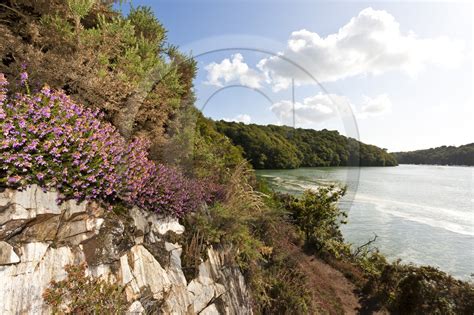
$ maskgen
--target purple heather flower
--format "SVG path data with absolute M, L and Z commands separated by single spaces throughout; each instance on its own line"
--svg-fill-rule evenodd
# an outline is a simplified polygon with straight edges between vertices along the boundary
M 24 72 L 20 73 L 20 81 L 22 85 L 25 85 L 28 79 L 28 74 L 25 70 Z
M 16 176 L 9 177 L 7 181 L 8 184 L 14 184 L 18 183 L 21 179 L 21 177 L 16 175 Z
M 19 94 L 9 99 L 6 105 L 1 102 L 7 100 L 4 75 L 0 73 L 0 96 L 5 97 L 0 100 L 0 119 L 5 120 L 2 124 L 1 131 L 4 135 L 0 148 L 0 164 L 3 169 L 14 170 L 7 180 L 8 184 L 15 184 L 20 181 L 30 184 L 40 180 L 42 189 L 56 188 L 62 195 L 61 201 L 72 198 L 78 200 L 95 200 L 99 199 L 111 201 L 119 199 L 131 206 L 138 206 L 148 210 L 180 216 L 197 208 L 200 204 L 209 199 L 201 183 L 188 179 L 179 170 L 163 165 L 156 165 L 148 156 L 150 142 L 143 138 L 136 138 L 128 143 L 111 124 L 101 121 L 102 114 L 95 110 L 89 110 L 75 103 L 63 93 L 46 87 L 33 95 Z M 27 80 L 27 75 L 21 78 Z

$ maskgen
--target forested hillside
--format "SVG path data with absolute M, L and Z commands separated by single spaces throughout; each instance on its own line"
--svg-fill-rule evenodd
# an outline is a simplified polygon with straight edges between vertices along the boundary
M 400 164 L 408 164 L 453 165 L 461 165 L 474 166 L 474 143 L 471 143 L 457 147 L 453 146 L 444 146 L 423 150 L 419 150 L 407 152 L 397 152 L 393 153 Z
M 272 125 L 264 126 L 253 124 L 248 125 L 241 123 L 218 121 L 216 123 L 217 129 L 231 139 L 234 144 L 243 148 L 245 156 L 256 169 L 279 169 L 303 167 L 334 166 L 394 166 L 398 163 L 395 158 L 385 150 L 372 145 L 368 145 L 351 138 L 340 135 L 337 131 L 304 129 Z

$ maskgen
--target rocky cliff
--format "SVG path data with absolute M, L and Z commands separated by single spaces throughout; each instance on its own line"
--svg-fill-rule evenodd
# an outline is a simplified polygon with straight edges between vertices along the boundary
M 43 299 L 43 293 L 52 280 L 63 280 L 66 276 L 65 265 L 87 262 L 87 275 L 98 277 L 124 286 L 129 306 L 129 313 L 200 314 L 252 314 L 250 298 L 242 275 L 238 269 L 224 264 L 224 254 L 211 248 L 207 250 L 207 259 L 201 263 L 196 277 L 187 282 L 181 264 L 182 248 L 178 241 L 185 228 L 174 218 L 164 217 L 135 208 L 125 214 L 120 215 L 89 202 L 78 204 L 72 201 L 56 204 L 57 194 L 53 192 L 44 192 L 35 185 L 21 191 L 8 189 L 0 191 L 0 314 L 33 314 L 48 313 L 50 309 Z

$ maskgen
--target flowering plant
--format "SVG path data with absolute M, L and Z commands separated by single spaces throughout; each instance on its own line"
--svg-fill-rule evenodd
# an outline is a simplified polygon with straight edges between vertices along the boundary
M 148 158 L 149 142 L 142 138 L 136 138 L 128 143 L 111 124 L 101 120 L 102 116 L 98 111 L 85 108 L 75 103 L 63 92 L 51 90 L 47 86 L 35 93 L 18 94 L 8 97 L 7 80 L 0 72 L 0 185 L 18 187 L 37 183 L 44 189 L 55 189 L 61 193 L 61 199 L 92 200 L 100 200 L 110 203 L 123 202 L 131 206 L 139 206 L 148 210 L 180 216 L 194 209 L 206 199 L 203 187 L 197 182 L 184 177 L 178 170 L 164 165 L 157 165 Z

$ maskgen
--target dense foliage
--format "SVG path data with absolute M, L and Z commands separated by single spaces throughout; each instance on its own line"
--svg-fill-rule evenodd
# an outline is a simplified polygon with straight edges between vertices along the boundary
M 394 314 L 474 314 L 474 288 L 471 284 L 455 279 L 449 275 L 433 267 L 427 266 L 418 267 L 411 265 L 405 265 L 398 262 L 390 264 L 385 264 L 381 270 L 380 276 L 372 278 L 368 283 L 365 289 L 366 292 L 373 295 L 373 300 L 385 305 Z
M 242 123 L 219 121 L 215 123 L 218 130 L 230 138 L 234 144 L 243 148 L 245 156 L 255 168 L 260 169 L 264 168 L 269 169 L 326 166 L 392 166 L 397 165 L 396 159 L 384 149 L 362 143 L 351 138 L 344 137 L 336 131 L 304 129 L 294 129 L 289 127 L 272 125 L 264 126 L 252 124 L 247 125 Z
M 87 109 L 75 103 L 65 94 L 46 87 L 31 95 L 17 93 L 7 98 L 7 82 L 0 72 L 0 120 L 1 124 L 0 145 L 0 184 L 17 187 L 36 183 L 45 189 L 57 189 L 62 195 L 62 199 L 91 200 L 102 200 L 110 203 L 123 202 L 131 206 L 135 205 L 146 209 L 180 216 L 189 211 L 194 209 L 205 200 L 204 187 L 196 182 L 187 179 L 179 172 L 173 168 L 156 164 L 148 158 L 149 143 L 141 137 L 126 141 L 111 124 L 100 120 L 101 116 L 97 110 Z M 22 74 L 27 89 L 27 73 Z
M 30 74 L 30 84 L 35 88 L 40 88 L 42 84 L 46 83 L 55 89 L 62 89 L 75 101 L 89 108 L 99 109 L 105 114 L 104 118 L 113 123 L 122 135 L 128 139 L 138 135 L 146 137 L 151 143 L 151 156 L 154 160 L 160 159 L 169 139 L 167 133 L 171 121 L 183 113 L 182 109 L 193 106 L 192 82 L 196 71 L 196 65 L 194 60 L 184 55 L 166 41 L 166 30 L 148 7 L 134 7 L 126 17 L 113 10 L 113 0 L 54 0 L 48 1 L 6 0 L 0 7 L 0 32 L 2 39 L 0 43 L 0 69 L 11 83 L 11 90 L 19 90 L 21 66 L 27 64 Z M 178 130 L 185 127 L 174 125 Z
M 346 223 L 347 214 L 343 212 L 338 208 L 337 203 L 344 194 L 346 189 L 340 189 L 333 186 L 321 186 L 316 191 L 306 190 L 301 198 L 297 198 L 290 195 L 277 195 L 276 197 L 291 214 L 292 220 L 304 234 L 307 242 L 307 246 L 311 246 L 318 252 L 323 250 L 328 251 L 333 255 L 339 255 L 342 247 L 338 245 L 344 241 L 339 226 Z
M 474 166 L 474 143 L 471 143 L 457 147 L 453 146 L 444 146 L 423 150 L 419 150 L 407 152 L 399 152 L 393 153 L 400 164 L 419 164 L 442 165 L 461 165 Z
M 228 168 L 233 169 L 242 163 L 243 159 L 242 155 L 243 155 L 241 148 L 234 146 L 229 138 L 217 131 L 214 121 L 206 118 L 200 113 L 197 115 L 195 147 L 193 158 L 196 169 L 203 170 L 215 169 L 214 176 L 225 174 Z

